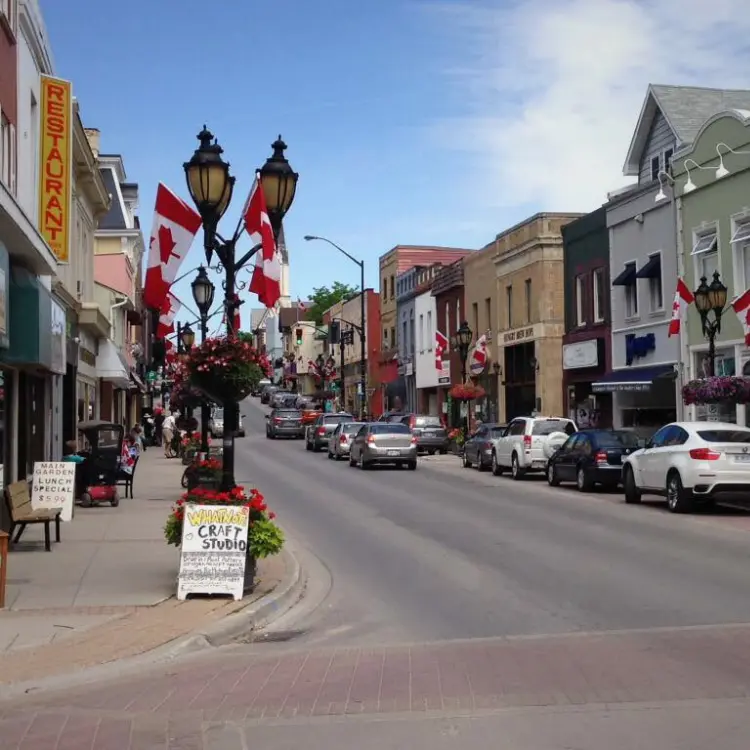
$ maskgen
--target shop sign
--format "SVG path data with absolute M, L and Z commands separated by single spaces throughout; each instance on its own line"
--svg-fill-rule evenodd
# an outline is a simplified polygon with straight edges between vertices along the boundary
M 562 347 L 563 359 L 563 369 L 567 370 L 594 367 L 598 366 L 598 339 L 584 341 L 567 344 Z
M 523 328 L 510 331 L 503 334 L 503 343 L 506 345 L 519 343 L 536 338 L 535 333 L 535 327 L 533 326 Z
M 72 148 L 72 94 L 70 82 L 42 74 L 40 86 L 41 96 L 40 121 L 39 230 L 58 261 L 62 263 L 69 263 Z
M 438 376 L 438 385 L 442 386 L 451 384 L 450 360 L 441 360 L 441 367 Z
M 643 358 L 656 349 L 654 332 L 640 336 L 633 334 L 629 334 L 625 336 L 626 352 L 626 365 L 631 366 L 635 359 Z

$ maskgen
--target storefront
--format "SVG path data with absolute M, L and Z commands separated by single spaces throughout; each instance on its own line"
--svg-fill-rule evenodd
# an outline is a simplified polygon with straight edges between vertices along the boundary
M 703 404 L 687 407 L 689 418 L 699 421 L 717 421 L 733 423 L 745 426 L 750 425 L 750 406 L 742 404 L 723 403 L 714 404 Z M 717 344 L 714 366 L 715 376 L 729 376 L 742 375 L 750 378 L 750 350 L 743 344 Z M 710 368 L 707 346 L 694 347 L 691 354 L 694 378 L 707 378 L 710 374 Z
M 82 328 L 79 332 L 78 358 L 76 381 L 77 419 L 81 422 L 99 418 L 99 383 L 96 370 L 97 340 Z
M 598 337 L 564 344 L 562 348 L 563 368 L 563 382 L 565 398 L 565 414 L 577 424 L 579 428 L 600 428 L 612 426 L 612 394 L 608 392 L 593 393 L 593 384 L 605 376 L 607 370 L 606 363 L 606 342 L 604 338 Z
M 131 384 L 128 365 L 119 348 L 109 338 L 99 341 L 99 348 L 96 360 L 96 372 L 99 378 L 101 399 L 100 410 L 100 418 L 124 425 L 127 417 L 126 408 L 126 396 Z

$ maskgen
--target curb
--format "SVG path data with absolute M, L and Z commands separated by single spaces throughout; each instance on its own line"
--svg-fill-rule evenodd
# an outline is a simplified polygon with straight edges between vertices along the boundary
M 182 636 L 141 654 L 75 671 L 29 681 L 0 686 L 0 703 L 25 695 L 35 695 L 89 685 L 94 682 L 110 680 L 142 672 L 146 668 L 163 664 L 182 657 L 189 657 L 226 644 L 245 632 L 258 629 L 268 625 L 287 611 L 302 598 L 306 585 L 306 577 L 295 554 L 285 546 L 280 554 L 286 556 L 287 572 L 274 590 L 242 609 L 222 619 L 201 631 Z

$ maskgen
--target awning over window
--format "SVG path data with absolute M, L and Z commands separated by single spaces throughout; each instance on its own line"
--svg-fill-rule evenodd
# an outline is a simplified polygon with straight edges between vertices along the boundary
M 96 358 L 96 373 L 98 377 L 114 384 L 116 388 L 123 389 L 128 389 L 130 385 L 129 369 L 124 357 L 117 346 L 110 339 L 100 342 L 99 352 Z
M 636 283 L 636 267 L 634 263 L 626 265 L 624 269 L 612 282 L 612 286 L 630 286 Z
M 660 278 L 661 274 L 661 254 L 657 254 L 650 257 L 649 261 L 636 273 L 636 278 L 641 279 Z
M 750 241 L 750 221 L 746 221 L 737 225 L 737 227 L 731 239 L 731 243 L 746 242 Z
M 708 232 L 710 233 L 698 236 L 692 250 L 691 255 L 696 255 L 716 250 L 717 244 L 717 236 L 716 232 Z
M 130 373 L 130 377 L 131 381 L 130 386 L 131 389 L 136 389 L 142 392 L 146 392 L 147 388 L 142 380 L 136 373 L 131 370 Z
M 667 379 L 675 376 L 674 365 L 656 365 L 649 367 L 631 368 L 613 371 L 606 375 L 597 382 L 592 383 L 592 392 L 597 393 L 626 392 L 641 392 L 650 390 L 655 380 L 663 378 Z

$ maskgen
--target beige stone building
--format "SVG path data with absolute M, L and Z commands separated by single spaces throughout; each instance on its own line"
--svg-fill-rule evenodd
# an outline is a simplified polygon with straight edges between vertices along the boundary
M 562 361 L 562 339 L 564 332 L 563 246 L 560 228 L 582 215 L 570 213 L 539 213 L 498 235 L 493 244 L 492 260 L 495 270 L 495 305 L 489 313 L 496 322 L 492 327 L 496 350 L 493 359 L 499 363 L 497 377 L 499 381 L 498 421 L 506 421 L 516 416 L 528 415 L 534 412 L 558 416 L 563 414 Z M 485 303 L 488 285 L 484 282 L 472 282 L 473 293 L 485 295 L 484 300 L 470 298 L 467 289 L 466 300 L 470 310 L 475 301 L 480 310 Z M 476 261 L 478 273 L 485 272 L 482 259 Z M 488 248 L 481 255 L 492 253 Z M 481 326 L 485 319 L 480 312 Z

